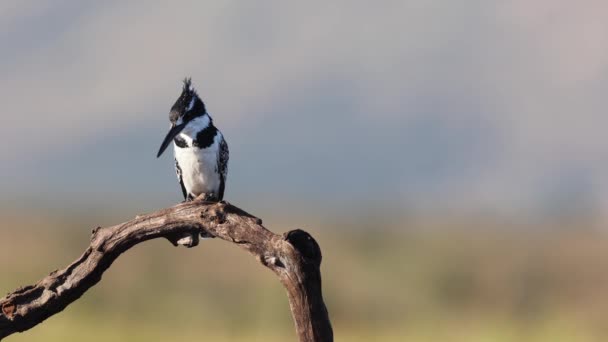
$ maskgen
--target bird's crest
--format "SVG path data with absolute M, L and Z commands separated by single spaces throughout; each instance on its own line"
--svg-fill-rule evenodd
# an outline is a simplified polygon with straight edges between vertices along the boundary
M 195 92 L 193 88 L 192 89 L 192 85 L 191 78 L 190 77 L 186 77 L 183 81 L 183 92 Z
M 192 84 L 190 76 L 183 79 L 183 86 L 181 94 L 172 107 L 170 114 L 170 118 L 171 122 L 176 122 L 179 117 L 186 115 L 183 119 L 187 119 L 201 115 L 206 113 L 205 105 L 198 95 Z

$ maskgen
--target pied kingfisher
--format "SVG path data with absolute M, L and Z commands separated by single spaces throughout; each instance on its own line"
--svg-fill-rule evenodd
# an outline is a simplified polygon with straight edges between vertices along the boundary
M 181 94 L 171 109 L 169 117 L 171 126 L 158 152 L 157 157 L 161 155 L 170 143 L 174 141 L 175 166 L 177 177 L 186 201 L 192 200 L 200 196 L 204 200 L 217 202 L 223 199 L 227 174 L 229 154 L 228 146 L 222 134 L 213 124 L 212 119 L 206 110 L 205 105 L 193 88 L 190 79 L 186 77 Z

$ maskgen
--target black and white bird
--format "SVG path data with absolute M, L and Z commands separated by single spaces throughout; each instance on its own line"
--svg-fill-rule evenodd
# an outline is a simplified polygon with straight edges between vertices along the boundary
M 158 151 L 157 158 L 161 155 L 172 141 L 174 142 L 175 166 L 177 176 L 185 201 L 192 200 L 200 196 L 205 201 L 221 201 L 224 195 L 228 166 L 229 153 L 228 146 L 222 134 L 214 125 L 212 119 L 206 109 L 205 105 L 192 86 L 191 79 L 185 78 L 182 93 L 172 107 L 169 116 L 171 127 Z

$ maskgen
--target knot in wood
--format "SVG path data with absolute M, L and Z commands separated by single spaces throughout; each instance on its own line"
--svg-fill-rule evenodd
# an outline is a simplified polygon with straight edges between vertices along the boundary
M 2 313 L 10 320 L 12 320 L 16 311 L 16 304 L 13 303 L 13 302 L 9 302 L 2 305 Z
M 213 205 L 206 207 L 201 213 L 200 217 L 204 219 L 208 219 L 219 225 L 225 223 L 226 219 L 226 212 L 227 202 L 218 202 Z
M 311 262 L 315 264 L 320 265 L 322 257 L 320 248 L 318 244 L 315 240 L 310 234 L 303 230 L 299 229 L 295 229 L 286 233 L 284 239 L 290 243 L 305 259 L 307 262 Z

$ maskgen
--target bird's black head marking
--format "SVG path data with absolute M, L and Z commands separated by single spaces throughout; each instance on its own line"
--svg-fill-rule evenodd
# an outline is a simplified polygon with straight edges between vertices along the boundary
M 191 80 L 190 78 L 185 78 L 182 92 L 180 96 L 172 107 L 170 113 L 170 117 L 171 127 L 162 143 L 157 155 L 158 158 L 171 142 L 187 125 L 191 120 L 202 116 L 207 115 L 205 105 L 192 87 Z M 209 126 L 212 120 L 209 117 Z
M 192 86 L 191 78 L 185 78 L 183 82 L 183 88 L 181 94 L 172 107 L 170 113 L 170 120 L 172 124 L 186 123 L 196 117 L 202 116 L 207 112 L 204 104 Z

